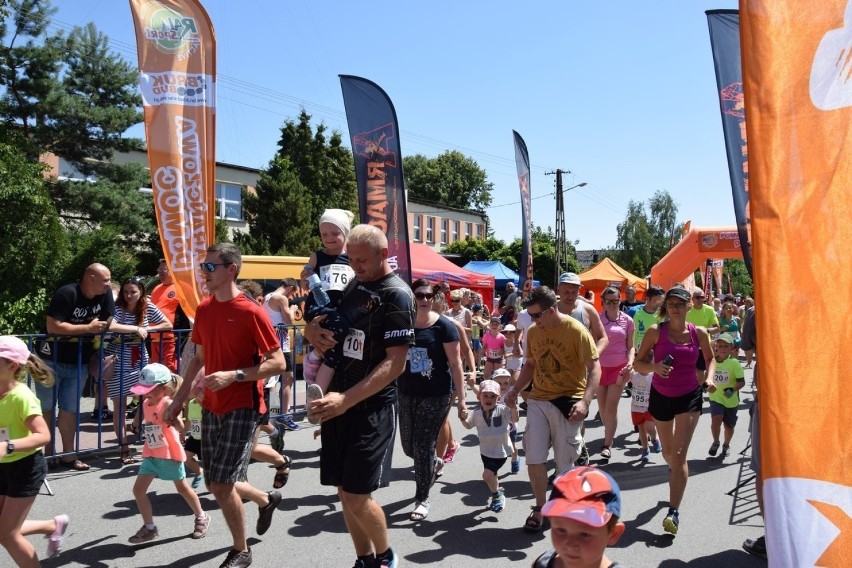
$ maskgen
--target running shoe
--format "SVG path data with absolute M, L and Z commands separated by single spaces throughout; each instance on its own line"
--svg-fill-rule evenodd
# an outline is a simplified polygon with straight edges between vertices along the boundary
M 492 494 L 491 501 L 489 507 L 491 511 L 500 513 L 504 509 L 506 501 L 505 496 L 505 492 L 503 488 L 499 488 L 496 494 Z
M 316 384 L 308 384 L 306 388 L 306 401 L 305 405 L 307 410 L 307 415 L 308 421 L 312 424 L 317 424 L 320 420 L 311 411 L 311 403 L 324 397 L 324 394 L 321 387 Z
M 766 559 L 767 557 L 767 551 L 764 535 L 756 539 L 747 539 L 742 543 L 742 547 L 747 553 Z
M 649 462 L 650 460 L 650 450 L 646 449 L 643 449 L 640 457 L 641 461 L 645 462 Z
M 135 544 L 139 544 L 151 541 L 158 537 L 158 531 L 156 527 L 150 529 L 143 525 L 136 534 L 128 539 L 130 543 Z
M 578 458 L 575 463 L 576 466 L 588 466 L 590 457 L 589 454 L 588 449 L 584 441 L 585 440 L 581 440 L 581 450 Z
M 663 527 L 665 531 L 673 535 L 677 535 L 679 524 L 679 514 L 677 510 L 670 509 L 669 512 L 663 521 Z
M 203 479 L 203 474 L 197 474 L 194 478 L 191 484 L 192 489 L 196 490 L 202 485 Z
M 197 517 L 194 521 L 194 529 L 191 535 L 191 539 L 200 539 L 205 537 L 208 531 L 209 526 L 210 522 L 210 515 L 205 515 L 204 519 L 199 519 Z
M 46 536 L 48 540 L 47 557 L 50 558 L 57 555 L 60 552 L 70 520 L 68 516 L 64 514 L 54 517 L 55 529 L 51 534 Z
M 100 420 L 105 421 L 112 419 L 112 412 L 108 409 L 109 408 L 105 406 L 99 409 L 97 408 L 92 412 L 90 416 L 91 420 L 96 421 Z
M 389 549 L 387 553 L 381 557 L 377 557 L 375 567 L 378 568 L 397 568 L 398 564 L 397 557 L 393 549 Z
M 256 529 L 257 535 L 262 535 L 267 532 L 271 525 L 272 517 L 278 505 L 281 501 L 282 497 L 281 493 L 277 491 L 267 492 L 268 500 L 267 506 L 259 507 L 259 516 L 257 522 Z M 251 556 L 249 553 L 249 560 L 251 560 Z M 242 564 L 237 565 L 242 567 Z
M 455 444 L 447 449 L 443 457 L 443 463 L 452 463 L 456 454 L 460 448 L 460 445 L 457 441 Z
M 521 458 L 519 457 L 518 459 L 514 460 L 511 461 L 511 473 L 516 474 L 518 474 L 520 471 Z
M 650 442 L 652 442 L 651 452 L 654 453 L 660 453 L 662 452 L 662 448 L 661 443 L 659 439 L 654 439 Z
M 730 448 L 728 444 L 723 444 L 722 447 L 721 457 L 728 457 L 730 454 Z
M 720 442 L 718 441 L 714 441 L 711 445 L 707 453 L 711 456 L 716 456 L 717 453 L 720 446 Z
M 231 549 L 226 557 L 225 561 L 221 564 L 219 568 L 246 568 L 252 564 L 252 553 L 250 548 L 246 551 L 238 551 L 234 549 Z
M 292 431 L 296 431 L 300 430 L 300 426 L 295 422 L 291 414 L 288 413 L 281 416 L 276 420 L 277 424 L 283 425 L 286 429 Z

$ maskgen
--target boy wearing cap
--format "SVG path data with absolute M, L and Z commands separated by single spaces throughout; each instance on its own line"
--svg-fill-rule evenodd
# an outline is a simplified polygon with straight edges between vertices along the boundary
M 621 512 L 620 489 L 614 479 L 604 471 L 591 467 L 579 467 L 568 470 L 555 479 L 550 499 L 542 508 L 542 514 L 552 525 L 551 536 L 553 547 L 533 561 L 533 568 L 617 568 L 622 566 L 606 557 L 606 547 L 615 545 L 625 531 L 625 526 L 619 519 Z
M 491 493 L 490 511 L 501 512 L 505 506 L 504 488 L 499 487 L 498 472 L 512 454 L 513 448 L 509 438 L 509 431 L 511 424 L 519 420 L 517 405 L 510 407 L 500 401 L 501 395 L 500 385 L 494 380 L 483 380 L 479 386 L 479 396 L 480 408 L 475 410 L 471 418 L 465 410 L 463 414 L 462 424 L 468 429 L 476 427 L 479 440 L 481 457 L 484 468 L 482 476 Z
M 737 411 L 739 404 L 738 392 L 745 384 L 743 367 L 736 358 L 731 356 L 734 351 L 734 338 L 728 333 L 721 333 L 715 341 L 715 348 L 716 366 L 713 381 L 716 387 L 715 391 L 709 393 L 709 400 L 711 419 L 711 433 L 713 437 L 713 442 L 708 452 L 710 456 L 715 456 L 719 450 L 720 442 L 720 432 L 723 422 L 725 431 L 721 457 L 727 457 L 730 453 L 730 445 L 737 419 Z

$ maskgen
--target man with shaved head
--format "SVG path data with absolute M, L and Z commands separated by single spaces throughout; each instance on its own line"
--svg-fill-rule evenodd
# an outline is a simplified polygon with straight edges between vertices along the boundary
M 54 387 L 43 387 L 36 382 L 36 394 L 41 402 L 42 412 L 47 423 L 52 425 L 57 403 L 59 408 L 57 424 L 62 443 L 63 452 L 72 454 L 62 459 L 60 465 L 79 471 L 90 469 L 88 465 L 77 459 L 75 443 L 76 416 L 80 410 L 80 397 L 88 370 L 88 364 L 97 347 L 95 336 L 106 331 L 115 310 L 113 297 L 110 285 L 111 273 L 107 267 L 96 262 L 87 267 L 80 282 L 64 285 L 55 292 L 46 313 L 46 333 L 65 337 L 58 341 L 43 342 L 38 354 L 54 369 L 56 380 Z

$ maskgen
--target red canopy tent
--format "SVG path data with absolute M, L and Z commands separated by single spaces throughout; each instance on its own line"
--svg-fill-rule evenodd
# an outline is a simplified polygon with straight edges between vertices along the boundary
M 461 268 L 445 258 L 425 244 L 411 242 L 410 247 L 413 279 L 425 278 L 433 285 L 445 280 L 450 284 L 451 289 L 467 288 L 481 294 L 486 305 L 493 308 L 495 278 L 491 275 L 486 275 L 473 272 Z

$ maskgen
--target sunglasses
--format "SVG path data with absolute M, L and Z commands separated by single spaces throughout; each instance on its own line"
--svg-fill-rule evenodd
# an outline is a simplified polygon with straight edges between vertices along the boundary
M 433 293 L 423 293 L 419 292 L 414 294 L 414 297 L 418 300 L 431 300 L 435 297 Z
M 202 271 L 209 273 L 215 272 L 218 266 L 228 266 L 234 263 L 229 262 L 223 263 L 203 262 L 199 264 Z
M 609 300 L 604 300 L 604 304 L 609 305 L 617 305 L 621 302 L 620 301 L 619 299 L 607 299 Z
M 130 283 L 134 284 L 139 285 L 143 283 L 143 279 L 138 276 L 134 276 L 127 279 L 122 283 L 125 284 Z
M 532 319 L 537 320 L 541 318 L 544 314 L 545 313 L 550 310 L 551 306 L 537 313 L 534 313 L 528 310 L 528 314 Z

